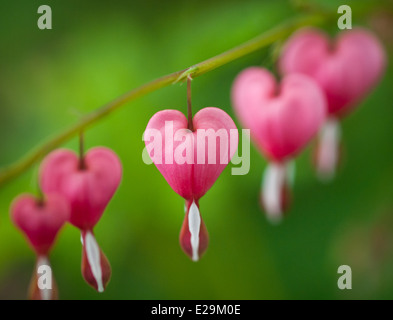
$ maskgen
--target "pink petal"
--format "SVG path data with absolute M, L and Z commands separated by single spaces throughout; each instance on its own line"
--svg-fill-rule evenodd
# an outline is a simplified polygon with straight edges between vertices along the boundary
M 187 129 L 187 119 L 182 113 L 176 110 L 166 110 L 158 112 L 150 119 L 145 132 L 145 143 L 151 157 L 158 169 L 175 192 L 186 199 L 199 199 L 209 190 L 235 153 L 238 141 L 238 132 L 232 119 L 223 110 L 213 107 L 201 109 L 193 118 L 194 133 Z M 154 154 L 158 142 L 162 142 L 162 158 Z M 154 132 L 160 132 L 162 140 L 157 141 L 147 138 L 153 136 Z M 215 139 L 217 133 L 222 135 L 222 143 Z M 214 163 L 209 163 L 209 156 L 215 158 Z M 185 158 L 188 149 L 189 158 Z M 214 144 L 209 141 L 218 142 Z
M 345 31 L 339 34 L 336 40 L 331 42 L 325 34 L 317 30 L 309 28 L 295 33 L 286 44 L 279 62 L 280 69 L 283 74 L 302 73 L 313 77 L 323 89 L 327 96 L 329 114 L 344 114 L 351 110 L 376 84 L 383 74 L 386 64 L 386 57 L 383 48 L 376 37 L 368 31 L 360 28 Z
M 283 79 L 280 85 L 277 84 L 272 74 L 263 68 L 251 67 L 241 72 L 236 79 L 232 91 L 232 98 L 235 110 L 244 127 L 250 129 L 252 138 L 263 153 L 273 160 L 280 162 L 297 154 L 310 140 L 314 136 L 325 119 L 326 105 L 324 94 L 315 82 L 309 77 L 298 74 L 289 75 Z
M 54 192 L 61 194 L 69 201 L 71 208 L 70 222 L 77 227 L 81 229 L 90 229 L 98 222 L 110 200 L 114 194 L 120 183 L 122 174 L 122 169 L 120 161 L 115 153 L 109 149 L 102 147 L 97 147 L 88 151 L 84 158 L 86 169 L 79 169 L 79 160 L 77 155 L 71 151 L 62 149 L 54 151 L 45 158 L 40 168 L 40 182 L 42 190 L 47 193 Z
M 41 205 L 34 196 L 27 194 L 23 194 L 16 198 L 11 205 L 11 217 L 14 224 L 25 233 L 30 243 L 38 255 L 47 255 L 49 252 L 55 240 L 57 234 L 69 217 L 69 206 L 66 200 L 58 194 L 49 194 L 45 196 L 44 202 Z

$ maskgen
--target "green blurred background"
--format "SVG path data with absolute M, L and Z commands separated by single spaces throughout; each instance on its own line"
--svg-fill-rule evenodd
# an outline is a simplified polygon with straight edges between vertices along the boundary
M 186 86 L 178 84 L 164 88 L 131 103 L 90 128 L 86 133 L 86 146 L 104 145 L 112 148 L 121 158 L 124 168 L 122 183 L 95 230 L 98 241 L 112 264 L 112 279 L 105 293 L 99 294 L 85 284 L 80 273 L 81 245 L 78 230 L 68 224 L 62 231 L 50 258 L 62 299 L 314 299 L 393 298 L 393 89 L 393 71 L 390 62 L 383 80 L 357 111 L 343 121 L 345 160 L 338 176 L 331 184 L 317 182 L 310 163 L 311 153 L 310 147 L 297 158 L 297 172 L 293 205 L 286 220 L 279 226 L 269 225 L 258 205 L 258 193 L 266 161 L 252 147 L 250 173 L 244 176 L 230 176 L 230 165 L 200 202 L 201 212 L 210 235 L 210 246 L 200 262 L 194 264 L 180 249 L 178 237 L 184 214 L 184 201 L 171 189 L 155 167 L 142 162 L 142 134 L 150 117 L 159 110 L 170 108 L 186 111 Z M 133 88 L 159 76 L 187 67 L 231 48 L 298 14 L 292 1 L 101 1 L 9 0 L 0 2 L 0 166 L 7 165 L 22 156 L 39 142 L 77 121 L 79 117 Z M 36 193 L 37 165 L 0 189 L 0 299 L 25 298 L 35 258 L 22 235 L 10 222 L 9 207 L 11 200 L 22 191 Z M 266 48 L 193 80 L 193 112 L 208 106 L 220 107 L 233 116 L 229 95 L 233 78 L 244 68 L 251 65 L 262 65 L 272 68 L 272 48 Z M 391 58 L 393 37 L 393 14 L 375 9 L 365 17 L 353 16 L 353 24 L 376 28 Z M 44 3 L 52 7 L 53 30 L 37 29 L 37 8 Z M 342 291 L 337 288 L 338 267 L 344 264 L 352 266 L 353 289 Z M 335 11 L 340 1 L 312 1 Z M 354 8 L 379 2 L 371 1 L 345 1 Z M 64 146 L 77 151 L 77 140 L 73 139 Z M 334 22 L 328 29 L 335 32 L 337 28 Z

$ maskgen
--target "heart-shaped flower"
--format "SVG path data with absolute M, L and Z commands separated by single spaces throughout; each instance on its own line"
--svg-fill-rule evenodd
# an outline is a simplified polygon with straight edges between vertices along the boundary
M 88 151 L 85 156 L 81 159 L 72 151 L 64 149 L 55 150 L 45 158 L 40 168 L 40 182 L 42 190 L 47 193 L 59 193 L 69 202 L 71 210 L 70 222 L 81 230 L 83 247 L 82 264 L 82 273 L 86 281 L 99 292 L 104 291 L 111 274 L 109 262 L 97 244 L 93 232 L 93 228 L 101 217 L 105 209 L 120 183 L 122 174 L 122 167 L 119 158 L 112 150 L 102 147 L 97 147 Z
M 40 167 L 40 183 L 42 190 L 46 193 L 51 193 L 55 192 L 61 194 L 69 201 L 71 209 L 70 223 L 82 230 L 88 230 L 93 228 L 99 220 L 112 197 L 120 184 L 122 173 L 122 167 L 119 159 L 113 151 L 107 148 L 100 147 L 90 149 L 83 158 L 83 168 L 78 156 L 72 150 L 62 149 L 55 150 L 46 157 Z
M 48 255 L 55 241 L 56 236 L 65 223 L 69 219 L 70 209 L 68 203 L 64 198 L 56 194 L 48 194 L 42 199 L 37 199 L 33 196 L 28 194 L 24 194 L 17 197 L 11 205 L 11 218 L 14 224 L 24 233 L 35 252 L 37 256 L 36 269 L 33 274 L 29 292 L 29 298 L 35 300 L 57 299 L 57 290 L 51 270 Z M 42 267 L 49 269 L 50 274 L 44 275 L 48 279 L 43 287 L 39 287 L 39 276 L 37 274 Z
M 326 100 L 322 91 L 315 81 L 304 75 L 292 74 L 283 78 L 281 83 L 277 83 L 273 75 L 265 69 L 258 67 L 250 67 L 240 73 L 235 80 L 232 90 L 232 98 L 234 109 L 244 127 L 250 129 L 251 137 L 261 152 L 268 157 L 273 164 L 268 168 L 264 177 L 264 184 L 262 198 L 263 207 L 268 214 L 276 220 L 281 217 L 282 211 L 287 204 L 288 190 L 285 185 L 288 179 L 286 163 L 305 147 L 318 131 L 325 119 L 326 113 Z
M 326 95 L 328 106 L 328 114 L 333 115 L 342 115 L 351 110 L 375 85 L 383 74 L 386 64 L 386 58 L 383 48 L 377 38 L 367 30 L 358 28 L 341 32 L 335 40 L 331 40 L 325 33 L 313 28 L 306 28 L 294 34 L 285 45 L 279 60 L 279 67 L 282 74 L 301 73 L 312 77 L 321 87 Z
M 11 217 L 13 222 L 26 236 L 37 255 L 47 256 L 55 240 L 57 234 L 69 217 L 69 206 L 67 201 L 62 197 L 56 194 L 50 194 L 46 195 L 44 200 L 38 200 L 33 196 L 28 194 L 24 194 L 17 197 L 13 202 L 11 206 Z
M 315 164 L 319 177 L 324 180 L 333 178 L 340 158 L 340 127 L 338 119 L 355 108 L 359 103 L 381 78 L 386 66 L 386 57 L 383 47 L 375 36 L 365 29 L 357 28 L 339 33 L 336 39 L 332 40 L 324 32 L 311 28 L 306 28 L 295 33 L 285 45 L 279 60 L 279 67 L 283 75 L 298 73 L 310 76 L 319 84 L 326 96 L 329 116 L 321 131 L 315 154 Z
M 293 157 L 302 150 L 319 129 L 325 119 L 326 111 L 326 103 L 323 93 L 317 84 L 307 76 L 299 75 L 290 75 L 283 78 L 279 85 L 273 75 L 265 69 L 257 67 L 250 67 L 240 73 L 235 80 L 232 91 L 232 99 L 235 110 L 244 127 L 249 128 L 253 139 L 261 151 L 273 161 L 280 162 Z
M 201 109 L 192 120 L 194 131 L 189 130 L 187 119 L 179 110 L 164 110 L 157 113 L 151 118 L 147 126 L 144 136 L 147 150 L 152 160 L 173 190 L 186 200 L 186 216 L 180 236 L 180 242 L 183 249 L 195 262 L 206 248 L 208 240 L 207 232 L 199 212 L 199 200 L 213 185 L 236 151 L 238 143 L 238 131 L 233 121 L 227 113 L 220 109 L 212 107 Z

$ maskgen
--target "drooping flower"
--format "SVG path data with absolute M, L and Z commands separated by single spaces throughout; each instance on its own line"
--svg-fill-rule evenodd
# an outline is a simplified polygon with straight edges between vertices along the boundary
M 273 75 L 265 69 L 258 67 L 250 67 L 240 73 L 235 80 L 232 90 L 232 97 L 233 105 L 237 115 L 245 128 L 249 128 L 253 140 L 260 151 L 269 159 L 270 163 L 264 174 L 261 202 L 269 218 L 273 221 L 279 221 L 289 201 L 289 183 L 290 177 L 288 163 L 301 151 L 317 132 L 325 119 L 326 111 L 326 102 L 323 92 L 315 82 L 307 76 L 294 74 L 284 77 L 279 85 Z
M 312 28 L 306 28 L 297 32 L 292 36 L 284 47 L 278 63 L 282 74 L 302 73 L 311 77 L 320 85 L 326 96 L 328 111 L 328 117 L 325 124 L 320 132 L 320 137 L 316 154 L 317 171 L 321 178 L 330 178 L 334 175 L 340 155 L 339 150 L 340 132 L 339 119 L 352 111 L 379 81 L 385 69 L 386 63 L 386 58 L 383 47 L 375 36 L 365 29 L 357 28 L 339 33 L 336 39 L 332 40 L 323 32 Z
M 145 132 L 144 138 L 149 155 L 158 169 L 175 192 L 185 199 L 185 209 L 186 213 L 180 235 L 180 244 L 183 250 L 193 261 L 197 261 L 207 248 L 208 242 L 208 236 L 206 228 L 199 211 L 199 200 L 213 185 L 236 151 L 238 142 L 238 131 L 233 121 L 227 113 L 220 109 L 212 107 L 201 109 L 192 119 L 193 131 L 189 130 L 187 119 L 179 110 L 164 110 L 157 113 L 150 119 Z
M 99 292 L 103 292 L 110 279 L 111 271 L 109 262 L 97 243 L 92 229 L 97 224 L 109 202 L 120 184 L 122 173 L 122 167 L 119 158 L 112 150 L 102 147 L 91 148 L 82 159 L 70 150 L 60 149 L 52 152 L 45 158 L 40 168 L 40 182 L 42 190 L 47 193 L 58 193 L 65 197 L 69 203 L 71 208 L 70 223 L 81 230 L 81 236 L 83 249 L 82 258 L 82 273 L 85 280 Z
M 29 194 L 23 194 L 16 198 L 11 205 L 11 218 L 13 222 L 25 235 L 36 254 L 37 258 L 35 270 L 32 277 L 29 293 L 29 298 L 35 300 L 50 300 L 57 299 L 58 293 L 49 262 L 49 254 L 58 233 L 68 219 L 70 212 L 69 206 L 66 200 L 62 197 L 56 194 L 51 194 L 45 195 L 43 199 L 37 199 L 33 196 Z M 39 274 L 42 267 L 46 267 L 50 274 L 43 275 L 49 283 L 45 283 L 41 288 L 39 282 L 40 275 Z

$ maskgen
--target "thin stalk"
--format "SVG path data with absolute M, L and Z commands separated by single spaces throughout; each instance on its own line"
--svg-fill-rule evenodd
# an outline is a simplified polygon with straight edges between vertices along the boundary
M 187 79 L 187 107 L 188 125 L 188 129 L 192 131 L 194 131 L 192 117 L 193 119 L 192 109 L 191 90 L 191 82 L 192 80 L 190 76 Z
M 82 130 L 79 134 L 79 168 L 80 170 L 84 170 L 85 169 L 84 152 L 84 134 Z

